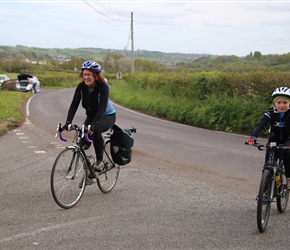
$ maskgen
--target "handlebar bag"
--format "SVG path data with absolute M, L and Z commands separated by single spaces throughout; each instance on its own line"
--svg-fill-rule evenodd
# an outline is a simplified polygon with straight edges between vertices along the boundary
M 131 162 L 133 149 L 134 141 L 133 133 L 130 132 L 130 130 L 121 128 L 115 124 L 112 128 L 114 132 L 111 136 L 111 144 L 110 148 L 111 154 L 112 157 L 114 162 L 119 165 L 125 165 Z

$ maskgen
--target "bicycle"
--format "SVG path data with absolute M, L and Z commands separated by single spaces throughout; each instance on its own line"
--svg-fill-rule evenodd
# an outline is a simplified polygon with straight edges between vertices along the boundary
M 286 209 L 288 201 L 289 195 L 289 190 L 287 189 L 287 185 L 284 165 L 283 160 L 281 154 L 281 150 L 289 150 L 290 148 L 287 146 L 281 145 L 277 145 L 275 141 L 270 143 L 262 144 L 253 144 L 260 150 L 269 149 L 269 156 L 268 160 L 264 166 L 262 171 L 262 175 L 260 183 L 259 190 L 257 198 L 257 225 L 260 232 L 263 233 L 266 229 L 268 222 L 270 213 L 271 203 L 276 198 L 277 209 L 280 213 L 284 213 Z
M 115 186 L 119 176 L 120 166 L 113 161 L 110 150 L 110 138 L 112 134 L 112 128 L 105 134 L 103 134 L 104 144 L 104 153 L 103 160 L 104 166 L 102 172 L 94 172 L 93 168 L 94 162 L 89 159 L 93 157 L 88 158 L 83 147 L 84 142 L 92 143 L 88 136 L 88 132 L 85 126 L 80 127 L 76 125 L 72 125 L 70 129 L 76 131 L 71 146 L 68 146 L 58 154 L 55 160 L 52 168 L 50 182 L 52 195 L 56 203 L 61 207 L 67 209 L 74 207 L 81 199 L 84 193 L 86 185 L 95 183 L 96 182 L 100 190 L 104 193 L 110 193 Z M 66 142 L 68 140 L 62 136 L 63 128 L 58 123 L 56 137 L 58 136 L 62 141 Z M 133 133 L 136 133 L 136 128 L 130 127 L 127 129 Z

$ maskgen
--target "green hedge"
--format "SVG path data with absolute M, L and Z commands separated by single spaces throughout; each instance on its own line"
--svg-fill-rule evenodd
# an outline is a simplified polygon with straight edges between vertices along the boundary
M 120 103 L 129 107 L 146 112 L 152 115 L 168 119 L 185 124 L 220 131 L 246 133 L 250 133 L 265 111 L 272 106 L 271 94 L 276 87 L 285 86 L 290 86 L 290 73 L 267 72 L 245 73 L 226 73 L 218 72 L 182 73 L 173 73 L 167 74 L 153 73 L 137 73 L 127 76 L 126 80 L 115 80 L 113 79 L 108 82 L 112 84 L 111 93 L 111 98 Z
M 80 81 L 80 79 L 78 75 L 78 72 L 51 72 L 47 71 L 45 72 L 35 72 L 34 75 L 37 76 L 41 84 L 41 87 L 57 88 L 72 87 L 77 86 L 77 85 Z

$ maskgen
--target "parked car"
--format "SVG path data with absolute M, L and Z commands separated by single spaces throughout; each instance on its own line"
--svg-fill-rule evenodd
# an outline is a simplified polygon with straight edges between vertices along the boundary
M 28 77 L 31 78 L 35 79 L 37 81 L 36 88 L 37 92 L 40 92 L 40 83 L 37 77 L 31 75 L 26 73 L 22 73 L 17 76 L 18 79 L 16 83 L 16 89 L 19 91 L 23 92 L 32 91 L 30 92 L 34 93 L 34 91 L 32 87 L 29 83 L 28 79 L 27 79 Z
M 2 86 L 2 83 L 6 81 L 11 80 L 6 76 L 8 75 L 0 75 L 0 86 Z

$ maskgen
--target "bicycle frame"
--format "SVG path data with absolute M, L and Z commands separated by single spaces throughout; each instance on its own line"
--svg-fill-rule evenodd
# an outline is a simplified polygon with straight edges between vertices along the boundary
M 111 166 L 107 168 L 100 172 L 96 172 L 92 169 L 92 165 L 90 161 L 87 157 L 83 148 L 83 143 L 81 139 L 81 138 L 85 138 L 86 142 L 92 143 L 93 141 L 89 139 L 88 135 L 87 130 L 84 126 L 84 124 L 80 129 L 77 125 L 73 125 L 70 130 L 75 130 L 76 132 L 73 141 L 73 146 L 67 146 L 67 148 L 71 148 L 76 150 L 75 153 L 77 156 L 79 151 L 85 156 L 87 167 L 90 173 L 94 178 L 98 178 L 100 175 L 104 174 L 114 168 L 116 165 L 115 163 L 109 155 L 107 151 L 108 150 L 103 150 L 110 162 Z M 68 140 L 62 136 L 62 133 L 63 129 L 61 128 L 61 124 L 58 124 L 57 129 L 57 133 L 55 137 L 59 136 L 61 140 L 66 142 Z M 104 140 L 104 147 L 109 141 L 110 143 L 110 133 L 108 133 L 103 136 Z M 80 159 L 77 159 L 76 163 L 76 167 L 79 160 Z
M 79 158 L 78 151 L 81 152 L 86 160 L 87 168 L 92 176 L 94 176 L 94 178 L 97 178 L 99 174 L 95 173 L 92 168 L 91 162 L 90 161 L 86 155 L 84 150 L 83 147 L 83 143 L 81 139 L 81 138 L 85 138 L 86 141 L 90 143 L 92 143 L 92 140 L 89 139 L 87 131 L 84 125 L 80 128 L 78 126 L 74 125 L 71 129 L 76 131 L 73 141 L 72 140 L 73 146 L 67 146 L 67 148 L 70 148 L 75 150 L 75 153 L 73 158 L 72 161 L 72 163 L 75 158 L 75 155 L 77 155 L 77 159 L 75 165 L 76 167 L 80 159 Z M 61 124 L 58 124 L 57 129 L 57 133 L 55 137 L 59 136 L 61 140 L 66 142 L 68 140 L 62 136 L 62 133 L 63 129 L 61 128 Z M 75 166 L 74 174 L 75 174 L 76 168 Z M 70 167 L 69 171 L 71 169 L 71 165 Z

